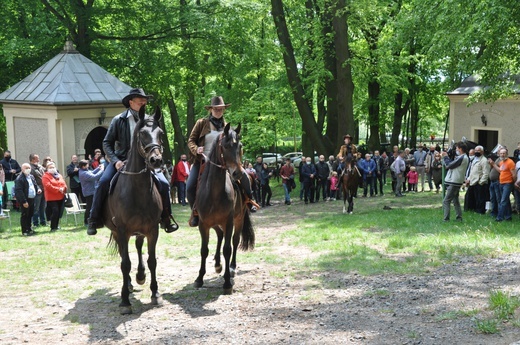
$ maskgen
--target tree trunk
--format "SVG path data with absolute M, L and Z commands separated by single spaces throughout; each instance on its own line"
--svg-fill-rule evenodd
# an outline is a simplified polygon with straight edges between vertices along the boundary
M 305 96 L 305 92 L 299 74 L 292 44 L 283 10 L 283 4 L 282 0 L 271 0 L 272 8 L 272 14 L 277 31 L 278 38 L 282 47 L 282 51 L 288 79 L 298 111 L 302 120 L 303 129 L 309 137 L 317 151 L 321 154 L 327 154 L 321 133 L 317 128 L 312 109 Z
M 324 80 L 324 86 L 326 90 L 327 123 L 326 128 L 326 136 L 331 141 L 331 145 L 328 148 L 329 152 L 334 152 L 338 143 L 344 139 L 338 139 L 338 106 L 337 97 L 338 93 L 337 74 L 336 63 L 337 65 L 333 36 L 332 19 L 333 21 L 332 5 L 329 0 L 325 4 L 325 10 L 321 20 L 322 20 L 322 29 L 324 40 L 323 48 L 324 54 L 324 69 L 332 75 Z
M 168 100 L 168 104 L 170 112 L 170 116 L 172 124 L 174 131 L 174 142 L 175 152 L 174 157 L 176 158 L 183 154 L 188 154 L 187 139 L 183 134 L 182 128 L 181 128 L 179 116 L 173 95 L 172 95 L 170 99 Z M 191 134 L 191 128 L 189 132 Z
M 379 100 L 380 88 L 380 84 L 374 79 L 368 83 L 368 113 L 370 136 L 367 145 L 369 150 L 379 150 L 380 146 L 379 135 L 379 120 L 380 104 Z
M 338 120 L 337 133 L 335 142 L 337 147 L 343 145 L 343 136 L 349 132 L 355 132 L 355 127 L 353 109 L 353 99 L 354 85 L 352 79 L 352 75 L 350 62 L 351 56 L 350 56 L 348 32 L 347 19 L 347 15 L 345 9 L 346 5 L 345 0 L 337 0 L 335 6 L 335 11 L 332 22 L 335 34 L 334 39 L 336 54 L 337 86 L 338 92 L 336 97 L 338 101 Z M 354 134 L 354 143 L 358 140 L 357 134 Z

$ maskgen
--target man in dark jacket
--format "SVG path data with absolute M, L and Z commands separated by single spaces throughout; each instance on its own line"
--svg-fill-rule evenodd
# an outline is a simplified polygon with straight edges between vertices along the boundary
M 301 176 L 303 180 L 304 192 L 304 196 L 305 204 L 308 204 L 310 198 L 310 203 L 314 203 L 314 181 L 316 177 L 316 170 L 315 166 L 311 163 L 311 157 L 307 157 L 305 164 L 302 165 L 301 170 Z
M 104 225 L 101 215 L 101 209 L 109 190 L 110 182 L 119 169 L 122 167 L 130 150 L 133 132 L 138 121 L 138 113 L 140 108 L 146 104 L 150 96 L 145 94 L 144 90 L 140 89 L 132 89 L 128 95 L 123 98 L 122 103 L 127 109 L 120 114 L 113 118 L 103 142 L 103 148 L 106 155 L 110 160 L 111 164 L 107 166 L 100 180 L 94 196 L 88 224 L 87 234 L 94 235 L 98 232 L 96 229 L 100 228 Z M 161 184 L 160 193 L 162 198 L 163 208 L 163 212 L 161 216 L 161 226 L 169 233 L 178 229 L 178 225 L 174 222 L 172 224 L 171 207 L 171 202 L 169 196 L 169 184 L 162 173 L 155 173 Z
M 69 183 L 71 191 L 77 195 L 80 202 L 83 202 L 83 197 L 82 190 L 79 178 L 79 176 L 78 157 L 76 155 L 72 155 L 71 158 L 71 163 L 67 166 L 66 171 L 67 171 L 67 175 L 69 178 Z
M 0 162 L 4 171 L 5 177 L 5 182 L 10 181 L 15 181 L 17 175 L 21 172 L 21 168 L 17 161 L 12 158 L 9 150 L 4 151 L 4 158 Z M 7 202 L 8 192 L 6 184 L 4 182 L 3 187 L 3 197 L 2 195 L 3 200 L 2 205 L 6 205 Z M 16 205 L 13 209 L 17 209 Z
M 20 221 L 22 233 L 23 236 L 29 236 L 35 233 L 31 226 L 32 218 L 34 210 L 34 199 L 37 194 L 41 194 L 43 190 L 38 186 L 34 177 L 31 173 L 31 167 L 29 163 L 22 164 L 23 174 L 20 174 L 15 181 L 15 196 L 21 207 L 21 216 Z
M 325 201 L 327 197 L 328 193 L 328 180 L 330 172 L 331 174 L 330 168 L 325 159 L 324 155 L 320 155 L 318 163 L 316 163 L 316 186 L 315 197 L 316 195 L 315 201 L 318 202 L 320 198 L 320 191 L 322 191 L 322 200 Z

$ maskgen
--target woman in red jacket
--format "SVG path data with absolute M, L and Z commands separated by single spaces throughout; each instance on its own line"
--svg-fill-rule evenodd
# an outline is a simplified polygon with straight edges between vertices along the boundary
M 58 173 L 54 162 L 48 162 L 46 173 L 42 176 L 42 181 L 44 188 L 44 194 L 46 202 L 47 202 L 46 213 L 47 220 L 50 220 L 51 231 L 55 231 L 59 229 L 59 222 L 66 192 L 67 192 L 67 186 L 65 181 L 62 176 Z

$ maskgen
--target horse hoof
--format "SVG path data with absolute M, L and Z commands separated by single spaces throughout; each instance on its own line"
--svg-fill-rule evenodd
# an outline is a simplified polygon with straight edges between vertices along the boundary
M 142 279 L 140 279 L 136 277 L 136 281 L 139 285 L 143 285 L 144 284 L 146 280 L 146 276 Z
M 224 288 L 223 290 L 223 294 L 226 295 L 231 295 L 233 293 L 233 289 L 232 287 L 230 288 Z
M 120 306 L 120 314 L 123 315 L 128 315 L 133 313 L 132 308 L 131 306 Z
M 196 280 L 194 283 L 194 287 L 197 288 L 201 288 L 203 285 L 203 281 Z
M 159 293 L 156 293 L 156 295 L 153 295 L 151 298 L 151 304 L 154 305 L 162 305 L 163 301 L 163 300 Z
M 222 265 L 217 265 L 219 266 L 215 266 L 215 271 L 218 275 L 219 274 L 222 272 Z

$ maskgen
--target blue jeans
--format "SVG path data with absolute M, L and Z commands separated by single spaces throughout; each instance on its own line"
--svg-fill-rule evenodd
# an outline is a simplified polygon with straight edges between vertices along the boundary
M 41 193 L 36 195 L 34 199 L 34 212 L 32 218 L 32 222 L 34 226 L 43 225 L 47 224 L 46 223 L 45 212 L 46 207 L 46 203 L 43 192 Z
M 491 181 L 490 186 L 490 192 L 491 212 L 491 216 L 493 217 L 497 217 L 498 213 L 498 209 L 501 198 L 501 191 L 499 182 L 498 181 Z
M 513 188 L 513 183 L 508 183 L 504 184 L 498 184 L 501 192 L 501 197 L 500 202 L 498 206 L 498 212 L 496 220 L 500 221 L 506 219 L 504 220 L 508 220 L 512 219 L 512 212 L 510 200 L 510 195 Z
M 288 202 L 290 201 L 290 194 L 288 190 L 287 184 L 285 183 L 283 183 L 283 186 L 285 194 L 285 201 Z

